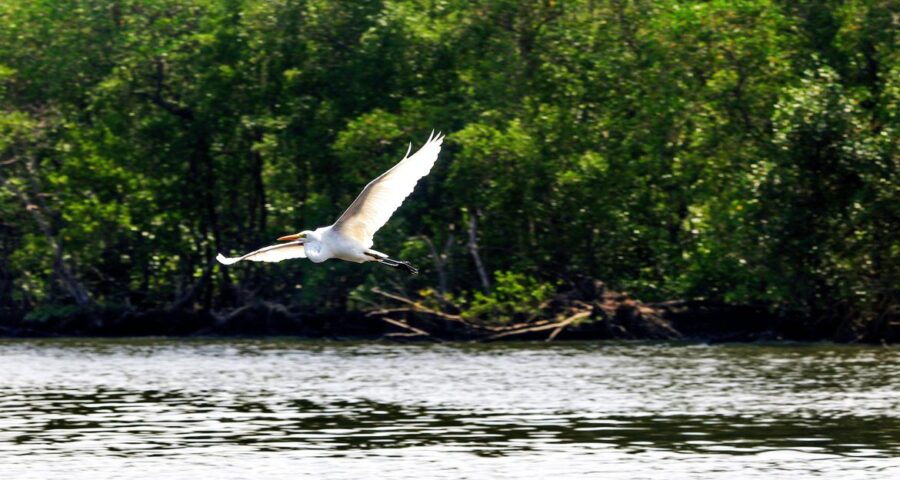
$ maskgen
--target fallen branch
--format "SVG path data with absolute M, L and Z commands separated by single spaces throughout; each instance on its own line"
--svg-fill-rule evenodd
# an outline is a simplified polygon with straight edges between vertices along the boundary
M 560 292 L 550 300 L 546 301 L 533 313 L 512 323 L 492 322 L 489 316 L 468 317 L 458 314 L 459 309 L 455 308 L 448 313 L 440 303 L 424 305 L 426 300 L 407 297 L 402 293 L 390 293 L 375 287 L 373 292 L 390 300 L 387 305 L 381 305 L 371 310 L 370 316 L 403 318 L 407 321 L 423 324 L 434 331 L 436 335 L 447 338 L 465 338 L 474 341 L 491 341 L 527 335 L 531 338 L 542 337 L 545 342 L 556 341 L 565 330 L 578 330 L 580 337 L 625 338 L 681 338 L 681 333 L 676 330 L 667 316 L 668 311 L 639 301 L 624 293 L 612 291 L 596 286 L 591 292 L 574 291 Z M 578 322 L 593 316 L 593 321 Z
M 503 332 L 515 330 L 528 327 L 541 326 L 558 323 L 551 320 L 537 320 L 532 322 L 522 322 L 509 325 L 496 326 L 486 327 L 490 330 L 498 333 Z
M 412 326 L 406 323 L 399 320 L 392 319 L 388 317 L 381 317 L 382 320 L 388 323 L 407 330 L 414 333 L 418 335 L 425 336 L 432 338 L 438 341 L 441 341 L 427 332 L 421 329 Z
M 490 341 L 505 337 L 550 330 L 560 330 L 578 319 L 588 317 L 591 313 L 591 311 L 582 311 L 562 321 L 545 325 L 523 328 L 518 330 L 508 331 L 489 336 L 485 338 L 481 339 L 481 341 Z M 555 338 L 558 332 L 555 334 L 551 333 L 551 337 Z
M 548 337 L 544 342 L 551 342 L 568 326 L 579 319 L 589 317 L 593 313 L 589 310 L 587 311 L 583 311 L 569 317 L 558 324 L 559 325 Z

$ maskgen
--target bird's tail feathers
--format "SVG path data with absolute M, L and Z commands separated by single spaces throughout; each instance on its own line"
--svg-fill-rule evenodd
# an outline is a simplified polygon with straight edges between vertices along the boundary
M 216 258 L 216 260 L 220 263 L 224 265 L 231 265 L 241 260 L 241 257 L 225 257 L 223 254 L 219 253 Z

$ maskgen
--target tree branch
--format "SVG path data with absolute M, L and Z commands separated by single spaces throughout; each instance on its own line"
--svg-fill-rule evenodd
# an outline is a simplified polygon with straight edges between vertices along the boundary
M 191 109 L 174 104 L 163 97 L 165 73 L 164 64 L 160 59 L 155 59 L 155 88 L 152 94 L 144 92 L 134 92 L 134 94 L 140 98 L 147 100 L 166 111 L 176 116 L 185 120 L 192 120 L 196 117 Z

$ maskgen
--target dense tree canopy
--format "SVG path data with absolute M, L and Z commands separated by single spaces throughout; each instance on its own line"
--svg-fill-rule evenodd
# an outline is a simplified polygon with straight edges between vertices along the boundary
M 597 278 L 644 299 L 703 298 L 763 303 L 810 312 L 839 311 L 853 328 L 872 329 L 897 304 L 900 285 L 900 57 L 897 3 L 889 0 L 590 1 L 335 0 L 77 0 L 32 2 L 11 0 L 0 3 L 0 313 L 13 317 L 46 306 L 67 304 L 226 310 L 260 297 L 317 311 L 359 308 L 372 285 L 441 292 L 477 308 L 491 301 L 524 307 L 536 303 L 547 290 L 579 278 Z M 285 263 L 220 268 L 213 256 L 254 249 L 285 233 L 331 223 L 368 180 L 402 157 L 409 141 L 422 143 L 433 128 L 448 134 L 439 164 L 376 239 L 380 249 L 417 263 L 423 274 L 410 278 L 375 265 Z

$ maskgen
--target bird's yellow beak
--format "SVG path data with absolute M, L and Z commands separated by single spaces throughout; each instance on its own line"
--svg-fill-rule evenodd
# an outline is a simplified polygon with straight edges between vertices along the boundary
M 306 234 L 304 233 L 298 233 L 296 234 L 288 235 L 280 237 L 276 240 L 283 241 L 293 241 L 298 239 L 305 238 Z

